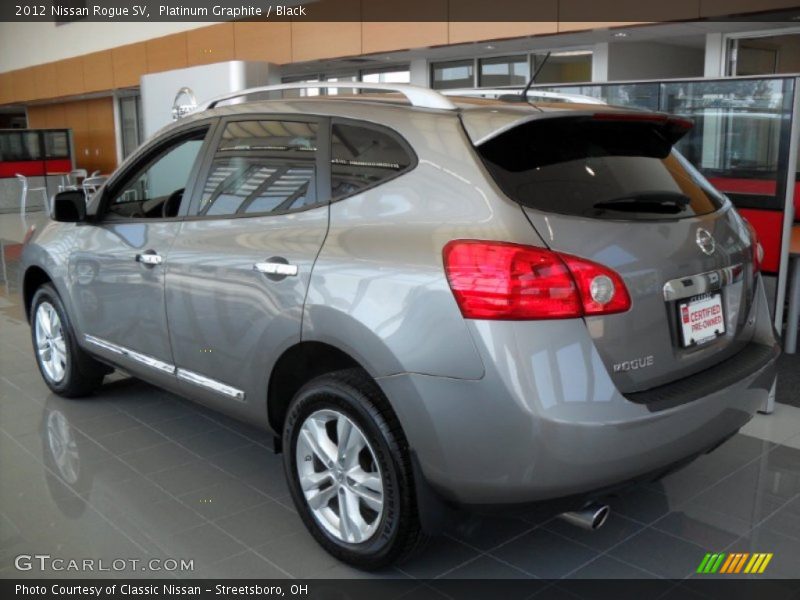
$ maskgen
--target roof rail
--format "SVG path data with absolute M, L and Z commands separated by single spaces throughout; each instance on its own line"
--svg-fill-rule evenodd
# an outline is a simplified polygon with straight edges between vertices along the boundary
M 256 87 L 237 91 L 216 97 L 198 106 L 195 112 L 213 108 L 222 102 L 258 93 L 300 89 L 372 89 L 403 94 L 414 107 L 449 110 L 456 110 L 456 106 L 448 99 L 438 92 L 428 88 L 406 84 L 373 83 L 359 82 L 296 82 Z
M 463 89 L 454 89 L 442 91 L 442 95 L 451 96 L 476 97 L 489 97 L 498 98 L 505 95 L 518 95 L 522 93 L 523 88 L 467 88 Z M 531 99 L 558 100 L 566 102 L 589 104 L 606 104 L 604 101 L 590 96 L 575 94 L 570 94 L 533 89 L 529 89 L 526 97 Z

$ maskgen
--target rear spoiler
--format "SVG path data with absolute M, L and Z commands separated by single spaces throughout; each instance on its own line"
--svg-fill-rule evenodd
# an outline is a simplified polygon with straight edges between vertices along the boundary
M 554 110 L 546 112 L 534 112 L 516 107 L 499 107 L 494 105 L 491 111 L 475 110 L 465 110 L 460 113 L 462 123 L 474 146 L 479 146 L 514 128 L 533 121 L 555 119 L 578 119 L 592 121 L 650 123 L 657 128 L 669 144 L 673 145 L 685 135 L 694 125 L 691 120 L 665 113 L 616 109 L 611 111 L 585 110 Z
M 599 112 L 592 115 L 591 120 L 596 121 L 625 122 L 633 122 L 650 123 L 659 128 L 660 132 L 672 146 L 694 127 L 693 121 L 685 118 L 663 113 L 639 113 L 617 112 Z

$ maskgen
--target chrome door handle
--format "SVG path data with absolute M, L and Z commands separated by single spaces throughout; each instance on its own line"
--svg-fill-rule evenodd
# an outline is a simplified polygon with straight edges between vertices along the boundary
M 254 270 L 255 270 L 268 275 L 289 276 L 296 276 L 298 273 L 298 269 L 297 265 L 289 264 L 281 262 L 272 262 L 269 261 L 265 262 L 258 262 L 253 265 Z
M 155 253 L 142 253 L 135 256 L 136 261 L 148 266 L 154 266 L 159 265 L 163 263 L 163 257 Z

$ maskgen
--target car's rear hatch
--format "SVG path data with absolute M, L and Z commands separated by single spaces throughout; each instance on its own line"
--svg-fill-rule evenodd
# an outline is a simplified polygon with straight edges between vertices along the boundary
M 632 299 L 631 309 L 623 313 L 584 318 L 600 355 L 620 391 L 630 393 L 653 388 L 687 376 L 718 363 L 742 349 L 748 342 L 746 319 L 752 301 L 754 284 L 752 242 L 746 225 L 725 198 L 671 147 L 692 124 L 661 115 L 635 112 L 567 112 L 523 118 L 498 128 L 495 136 L 470 121 L 469 111 L 464 111 L 465 128 L 470 135 L 480 135 L 475 147 L 499 188 L 519 205 L 540 236 L 552 250 L 583 257 L 611 268 L 621 275 Z

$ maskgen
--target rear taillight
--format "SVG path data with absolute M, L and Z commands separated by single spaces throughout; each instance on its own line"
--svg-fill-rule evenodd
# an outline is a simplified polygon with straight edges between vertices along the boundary
M 508 243 L 474 240 L 457 240 L 448 243 L 443 250 L 444 264 L 448 282 L 464 317 L 473 319 L 514 320 L 571 318 L 620 312 L 630 309 L 630 298 L 621 277 L 611 269 L 584 259 L 539 248 Z
M 584 314 L 593 315 L 610 314 L 627 311 L 632 304 L 626 287 L 621 277 L 614 271 L 602 265 L 574 256 L 563 254 L 559 254 L 566 264 L 575 279 L 581 296 Z
M 760 272 L 764 257 L 764 250 L 758 238 L 757 232 L 753 226 L 749 221 L 745 220 L 750 234 L 751 248 L 752 252 L 753 272 L 756 273 Z

